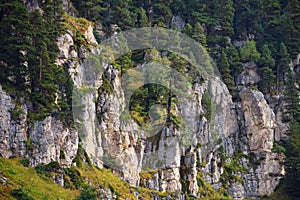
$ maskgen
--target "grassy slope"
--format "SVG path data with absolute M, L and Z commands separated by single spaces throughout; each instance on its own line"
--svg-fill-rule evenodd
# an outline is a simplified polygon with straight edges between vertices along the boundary
M 0 189 L 0 199 L 14 199 L 10 195 L 10 191 L 17 188 L 21 187 L 28 191 L 29 195 L 37 199 L 71 199 L 78 195 L 79 195 L 79 191 L 73 191 L 65 189 L 56 184 L 51 180 L 47 178 L 40 176 L 36 173 L 35 169 L 31 168 L 24 167 L 23 165 L 18 162 L 18 159 L 8 159 L 0 158 L 0 170 L 2 171 L 2 175 L 0 177 L 7 177 L 7 184 L 5 187 L 1 182 Z
M 0 158 L 0 171 L 2 171 L 2 174 L 0 174 L 0 178 L 5 177 L 7 178 L 7 184 L 3 185 L 0 179 L 0 200 L 1 199 L 14 199 L 9 193 L 14 189 L 21 187 L 27 191 L 29 195 L 36 199 L 61 199 L 59 200 L 65 199 L 66 200 L 73 199 L 80 194 L 80 190 L 73 190 L 65 189 L 56 184 L 50 179 L 42 175 L 36 173 L 35 169 L 29 167 L 25 167 L 19 163 L 20 159 L 10 159 Z M 110 169 L 99 169 L 92 167 L 85 166 L 80 168 L 73 167 L 80 172 L 81 179 L 84 180 L 88 179 L 88 181 L 92 183 L 93 187 L 99 184 L 102 188 L 109 188 L 113 190 L 120 195 L 120 200 L 126 198 L 135 199 L 134 195 L 130 191 L 130 185 L 119 178 L 112 173 Z M 151 199 L 151 193 L 156 193 L 155 191 L 149 190 L 142 188 L 136 188 L 139 192 L 139 196 L 144 197 L 144 199 Z

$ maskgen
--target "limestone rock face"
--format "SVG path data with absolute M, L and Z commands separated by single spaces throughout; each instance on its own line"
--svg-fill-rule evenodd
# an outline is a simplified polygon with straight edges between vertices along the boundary
M 248 154 L 255 160 L 258 161 L 255 166 L 250 160 L 246 161 L 249 169 L 250 174 L 243 175 L 245 182 L 246 189 L 245 192 L 248 197 L 262 196 L 271 194 L 279 182 L 279 180 L 284 174 L 284 168 L 282 164 L 283 159 L 282 154 L 272 153 L 273 143 L 275 141 L 274 134 L 277 122 L 273 111 L 267 103 L 262 93 L 261 92 L 245 88 L 240 92 L 242 113 L 244 120 L 244 125 L 242 126 L 243 132 L 241 135 L 246 141 L 246 145 L 242 145 L 242 149 L 247 150 Z
M 252 85 L 258 82 L 260 79 L 257 73 L 256 72 L 257 66 L 253 63 L 247 63 L 243 64 L 243 69 L 244 69 L 242 73 L 237 77 L 237 85 Z
M 249 143 L 248 143 L 250 151 L 254 151 L 258 150 L 269 151 L 273 148 L 274 135 L 275 123 L 275 116 L 273 112 L 266 102 L 262 93 L 254 90 L 247 89 L 243 89 L 240 94 L 244 116 L 245 124 L 245 129 Z
M 60 51 L 58 55 L 58 60 L 59 62 L 57 64 L 61 65 L 69 59 L 75 58 L 79 56 L 74 52 L 72 51 L 71 46 L 75 45 L 72 37 L 72 33 L 71 32 L 67 32 L 67 33 L 58 38 L 57 44 Z
M 13 98 L 4 92 L 0 84 L 0 156 L 7 158 L 14 157 L 22 157 L 26 155 L 26 150 L 25 141 L 28 139 L 26 134 L 27 130 L 26 124 L 27 107 L 24 102 L 19 104 L 22 104 L 17 106 L 13 102 Z
M 31 150 L 29 150 L 30 158 L 30 165 L 35 166 L 42 164 L 47 164 L 53 161 L 57 161 L 66 166 L 71 166 L 72 162 L 76 155 L 78 146 L 78 134 L 76 130 L 72 128 L 68 128 L 64 127 L 63 123 L 56 119 L 52 117 L 47 117 L 42 121 L 36 121 L 33 125 L 29 130 L 29 135 Z
M 36 166 L 40 164 L 47 164 L 53 161 L 57 161 L 64 166 L 71 166 L 72 162 L 76 155 L 78 146 L 78 136 L 77 131 L 73 128 L 68 128 L 63 125 L 63 123 L 53 117 L 48 117 L 42 121 L 37 121 L 32 124 L 27 124 L 27 105 L 25 101 L 16 103 L 7 93 L 3 91 L 1 85 L 0 87 L 0 153 L 2 157 L 10 158 L 11 157 L 24 157 L 28 158 L 31 166 Z M 63 154 L 65 158 L 60 158 Z
M 86 38 L 89 43 L 93 43 L 97 44 L 97 42 L 93 33 L 93 28 L 90 24 L 87 29 L 84 33 L 85 38 Z

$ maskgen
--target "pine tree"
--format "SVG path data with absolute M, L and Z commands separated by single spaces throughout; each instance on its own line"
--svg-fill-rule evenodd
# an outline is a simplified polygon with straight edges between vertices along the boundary
M 265 23 L 264 28 L 264 32 L 265 42 L 267 42 L 272 45 L 276 46 L 277 41 L 280 41 L 282 38 L 282 32 L 283 26 L 282 28 L 281 11 L 281 6 L 279 0 L 265 0 L 263 1 L 264 19 Z
M 288 136 L 289 136 L 285 146 L 286 151 L 285 152 L 286 159 L 285 163 L 286 171 L 286 177 L 285 179 L 286 187 L 285 189 L 291 199 L 297 199 L 300 195 L 299 189 L 300 185 L 300 128 L 299 123 L 295 119 L 291 119 L 289 126 Z
M 145 11 L 141 6 L 138 10 L 138 15 L 137 26 L 140 27 L 147 27 L 149 26 L 148 22 L 148 18 L 146 13 L 146 9 Z
M 249 0 L 245 0 L 241 1 L 239 0 L 234 0 L 234 4 L 233 4 L 235 12 L 233 24 L 235 28 L 235 37 L 241 39 L 247 39 L 248 31 L 248 27 L 250 23 L 251 18 L 249 18 L 248 14 L 250 11 L 250 7 Z
M 34 47 L 30 53 L 32 58 L 29 61 L 29 67 L 30 71 L 29 75 L 31 87 L 31 99 L 33 103 L 33 108 L 35 113 L 41 114 L 45 114 L 50 112 L 55 106 L 55 98 L 58 91 L 57 85 L 61 83 L 56 82 L 55 75 L 59 67 L 55 64 L 58 51 L 58 48 L 56 43 L 56 39 L 58 35 L 57 26 L 53 23 L 53 18 L 59 19 L 61 17 L 57 16 L 57 9 L 48 4 L 44 4 L 44 8 L 48 8 L 47 13 L 48 15 L 43 17 L 38 9 L 31 13 L 30 20 L 32 27 L 34 33 L 33 34 L 31 40 Z
M 231 45 L 233 46 L 231 46 L 225 50 L 227 55 L 229 64 L 230 64 L 230 68 L 231 74 L 234 79 L 237 78 L 238 75 L 242 73 L 243 69 L 242 62 L 241 63 L 240 58 L 237 50 L 235 46 Z
M 46 29 L 45 36 L 47 39 L 46 43 L 48 51 L 49 56 L 51 61 L 55 62 L 57 58 L 57 54 L 59 51 L 58 47 L 56 42 L 59 35 L 60 27 L 60 23 L 62 20 L 62 16 L 64 12 L 62 8 L 62 0 L 49 0 L 44 2 L 43 6 L 44 14 L 43 12 L 43 17 Z
M 102 5 L 103 1 L 104 0 L 73 0 L 72 2 L 77 9 L 81 16 L 82 16 L 92 21 L 96 21 L 101 19 L 101 15 L 105 9 Z
M 259 45 L 263 40 L 263 28 L 262 30 L 263 19 L 262 0 L 244 0 L 242 1 L 238 0 L 234 0 L 234 4 L 235 14 L 234 18 L 235 36 L 237 38 L 243 39 L 244 40 L 249 39 L 249 34 L 254 35 L 255 38 Z
M 300 119 L 300 104 L 299 93 L 296 86 L 296 80 L 291 71 L 289 69 L 287 76 L 286 88 L 284 94 L 284 99 L 286 103 L 285 109 L 286 109 L 284 120 L 287 121 L 288 121 L 292 118 L 297 120 L 299 123 Z
M 290 59 L 289 55 L 286 47 L 283 42 L 282 44 L 281 42 L 280 47 L 278 54 L 278 60 L 276 64 L 277 82 L 277 93 L 278 91 L 279 84 L 280 85 L 285 83 L 285 74 L 288 72 Z
M 182 32 L 187 35 L 191 37 L 192 37 L 194 32 L 193 28 L 191 24 L 187 23 L 183 29 L 183 31 Z
M 0 58 L 2 62 L 0 62 L 0 68 L 1 76 L 0 81 L 8 83 L 13 79 L 13 83 L 20 89 L 25 89 L 25 77 L 27 74 L 27 67 L 26 63 L 29 52 L 31 48 L 30 39 L 31 33 L 31 27 L 29 21 L 29 15 L 27 10 L 25 6 L 22 1 L 18 0 L 11 1 L 6 1 L 0 4 L 0 43 L 1 47 L 0 54 Z
M 234 83 L 232 78 L 228 61 L 227 56 L 223 48 L 220 61 L 218 63 L 218 67 L 221 74 L 222 79 L 225 84 L 227 85 L 228 89 L 233 96 L 234 94 Z
M 159 24 L 157 25 L 162 26 L 169 27 L 169 25 L 171 22 L 172 16 L 172 12 L 170 8 L 171 3 L 172 5 L 173 0 L 152 0 L 153 2 L 153 6 L 154 12 L 152 17 L 156 20 L 155 21 L 154 23 Z M 153 20 L 152 21 L 153 23 Z
M 215 17 L 214 12 L 213 14 L 214 8 L 214 1 L 204 0 L 185 0 L 185 14 L 187 19 L 191 21 L 189 22 L 197 21 L 201 23 L 202 24 L 203 23 L 207 25 L 205 26 L 215 26 L 218 24 L 218 20 Z
M 299 54 L 300 50 L 300 37 L 299 39 L 300 31 L 300 8 L 299 1 L 297 0 L 290 0 L 288 3 L 286 11 L 287 18 L 285 21 L 285 30 L 287 30 L 286 39 L 286 44 L 288 48 L 290 54 L 292 58 L 297 56 Z
M 194 29 L 194 33 L 192 38 L 196 40 L 198 42 L 204 47 L 207 47 L 206 41 L 206 37 L 204 33 L 204 29 L 203 28 L 199 22 L 198 21 L 195 25 Z
M 233 1 L 231 0 L 216 0 L 218 1 L 213 1 L 214 3 L 215 8 L 214 11 L 215 12 L 214 15 L 218 19 L 222 29 L 222 35 L 225 36 L 231 36 L 234 34 L 233 25 L 234 10 L 233 5 Z
M 133 28 L 137 17 L 135 12 L 133 12 L 132 5 L 132 1 L 130 0 L 115 0 L 113 5 L 114 5 L 112 14 L 113 18 L 113 19 L 118 25 L 121 29 L 122 30 L 129 30 Z
M 272 87 L 275 86 L 275 76 L 273 73 L 272 69 L 275 65 L 275 60 L 271 57 L 271 53 L 269 49 L 268 45 L 265 44 L 263 47 L 262 51 L 262 55 L 258 63 L 258 70 L 261 80 L 259 83 L 259 88 L 263 93 L 267 93 L 271 92 Z

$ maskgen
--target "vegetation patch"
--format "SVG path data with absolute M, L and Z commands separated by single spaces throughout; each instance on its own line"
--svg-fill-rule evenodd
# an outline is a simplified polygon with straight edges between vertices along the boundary
M 21 188 L 15 189 L 13 189 L 10 194 L 17 199 L 28 200 L 34 200 L 34 198 L 29 195 L 28 192 L 29 191 L 27 191 L 20 187 Z
M 84 18 L 80 18 L 74 17 L 70 15 L 66 14 L 64 14 L 63 17 L 63 22 L 61 22 L 62 27 L 66 30 L 70 30 L 75 33 L 78 31 L 82 34 L 84 34 L 88 29 L 88 27 L 93 25 L 93 23 Z
M 73 199 L 80 194 L 78 190 L 71 190 L 65 189 L 55 183 L 50 179 L 37 173 L 35 169 L 29 167 L 25 167 L 20 163 L 22 159 L 10 159 L 0 158 L 0 170 L 3 172 L 0 176 L 8 178 L 6 185 L 0 184 L 0 198 L 3 199 L 38 199 Z

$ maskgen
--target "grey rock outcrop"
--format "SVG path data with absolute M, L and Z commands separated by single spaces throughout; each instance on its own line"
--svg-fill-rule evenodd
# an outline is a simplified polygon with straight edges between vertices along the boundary
M 275 122 L 275 115 L 266 102 L 262 93 L 258 91 L 248 89 L 244 88 L 240 93 L 241 101 L 245 122 L 245 131 L 247 136 L 249 149 L 251 151 L 266 151 L 270 152 L 273 147 L 274 136 Z
M 63 123 L 56 119 L 52 117 L 46 117 L 43 121 L 39 121 L 35 122 L 29 130 L 29 135 L 30 145 L 31 150 L 29 150 L 30 158 L 30 165 L 35 166 L 42 164 L 47 164 L 53 161 L 58 161 L 61 165 L 66 166 L 71 166 L 72 162 L 76 155 L 78 146 L 78 135 L 77 131 L 73 128 L 66 128 Z
M 257 68 L 256 64 L 252 63 L 247 63 L 243 64 L 243 72 L 237 77 L 236 84 L 239 85 L 253 85 L 259 81 L 260 79 L 256 71 L 257 69 Z
M 25 142 L 27 139 L 27 134 L 26 136 L 27 130 L 26 123 L 27 111 L 27 107 L 24 102 L 19 102 L 18 106 L 14 103 L 14 99 L 5 92 L 0 85 L 0 156 L 5 158 L 16 157 L 24 157 L 26 154 L 26 149 Z
M 36 121 L 32 123 L 27 123 L 27 119 L 28 111 L 26 102 L 22 99 L 16 102 L 5 92 L 3 91 L 1 85 L 0 87 L 0 152 L 1 156 L 6 158 L 15 157 L 27 157 L 31 166 L 36 166 L 42 164 L 47 164 L 54 161 L 58 161 L 62 166 L 71 166 L 72 162 L 77 152 L 78 144 L 78 136 L 77 131 L 73 128 L 66 127 L 63 123 L 53 117 L 48 117 L 42 121 Z M 64 158 L 60 158 L 62 154 L 64 154 Z

